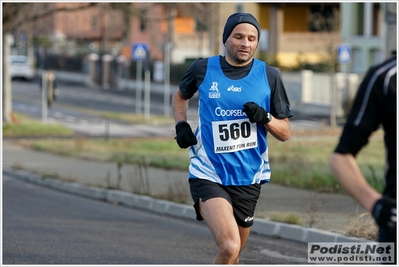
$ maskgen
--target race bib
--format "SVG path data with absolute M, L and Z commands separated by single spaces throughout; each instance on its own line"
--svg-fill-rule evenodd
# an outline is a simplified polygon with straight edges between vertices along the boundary
M 252 123 L 247 119 L 237 119 L 239 120 L 218 121 L 212 122 L 212 126 L 214 145 L 214 153 L 228 153 L 252 148 L 257 147 L 257 134 L 256 123 Z

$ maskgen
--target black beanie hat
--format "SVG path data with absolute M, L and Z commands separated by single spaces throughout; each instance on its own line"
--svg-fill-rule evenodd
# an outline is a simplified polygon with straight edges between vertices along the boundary
M 256 28 L 258 32 L 258 40 L 259 42 L 260 32 L 260 26 L 258 22 L 254 16 L 248 13 L 237 12 L 229 16 L 229 17 L 226 22 L 223 33 L 223 44 L 224 44 L 231 33 L 236 26 L 241 23 L 247 23 L 251 24 L 256 27 Z

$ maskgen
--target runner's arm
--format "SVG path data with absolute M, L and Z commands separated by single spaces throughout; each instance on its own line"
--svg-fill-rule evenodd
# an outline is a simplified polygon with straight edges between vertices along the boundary
M 267 124 L 265 124 L 265 126 L 272 136 L 279 140 L 283 142 L 288 140 L 289 139 L 291 134 L 290 131 L 290 125 L 289 120 L 288 118 L 280 119 L 273 117 L 271 121 Z
M 356 159 L 353 155 L 349 153 L 343 154 L 334 152 L 330 159 L 330 167 L 335 177 L 350 195 L 355 199 L 367 210 L 371 212 L 373 208 L 376 201 L 382 197 L 378 192 L 369 185 L 362 173 L 357 163 Z
M 187 114 L 189 102 L 189 99 L 184 98 L 179 88 L 178 88 L 173 95 L 172 100 L 172 105 L 173 115 L 176 123 L 183 120 L 186 121 L 187 119 Z

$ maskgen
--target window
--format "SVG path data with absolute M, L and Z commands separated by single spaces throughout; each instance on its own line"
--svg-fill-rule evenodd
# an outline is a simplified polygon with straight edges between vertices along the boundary
M 196 31 L 199 32 L 203 32 L 208 30 L 208 26 L 207 26 L 206 22 L 204 22 L 198 19 L 196 19 Z
M 309 21 L 308 23 L 309 31 L 316 32 L 322 32 L 326 31 L 331 32 L 335 31 L 338 20 L 339 22 L 339 17 L 336 11 L 337 7 L 327 4 L 313 4 L 315 5 L 310 5 L 309 10 Z
M 90 23 L 92 28 L 96 28 L 98 23 L 98 19 L 97 16 L 93 16 L 91 19 Z
M 146 27 L 146 18 L 143 16 L 141 16 L 140 19 L 140 29 L 143 33 L 145 31 Z

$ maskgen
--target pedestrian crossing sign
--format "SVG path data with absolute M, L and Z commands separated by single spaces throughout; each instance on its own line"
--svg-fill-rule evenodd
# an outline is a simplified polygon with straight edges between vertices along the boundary
M 144 60 L 147 58 L 148 46 L 146 43 L 134 43 L 132 46 L 132 59 L 135 60 Z
M 338 62 L 341 63 L 347 63 L 351 61 L 351 46 L 348 44 L 342 44 L 338 46 L 337 55 L 338 53 Z

